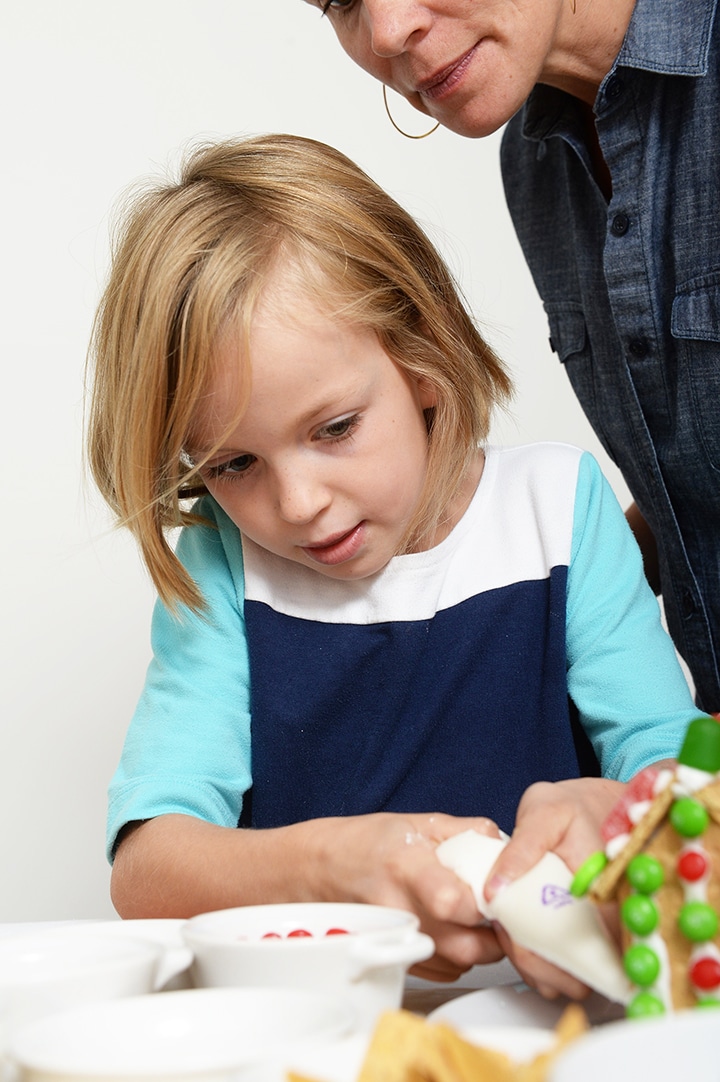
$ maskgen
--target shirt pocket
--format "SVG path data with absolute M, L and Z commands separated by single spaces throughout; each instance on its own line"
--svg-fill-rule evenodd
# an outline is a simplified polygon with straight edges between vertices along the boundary
M 598 436 L 608 450 L 608 445 L 605 435 L 608 428 L 607 418 L 603 416 L 603 404 L 596 392 L 594 368 L 584 313 L 578 305 L 564 302 L 546 304 L 551 349 L 556 353 L 563 366 L 581 406 Z
M 720 271 L 713 274 L 693 279 L 678 288 L 672 307 L 671 324 L 671 332 L 675 338 L 714 342 L 720 344 Z
M 549 326 L 549 337 L 550 348 L 555 352 L 562 363 L 566 363 L 573 355 L 582 353 L 585 348 L 587 336 L 585 319 L 582 310 L 577 307 L 561 304 L 552 305 L 548 304 L 546 309 Z
M 687 417 L 678 417 L 679 426 L 685 421 L 689 423 L 713 468 L 720 469 L 720 352 L 720 270 L 691 279 L 677 288 L 671 312 L 671 332 L 677 343 L 678 351 L 678 400 L 681 411 L 687 411 Z

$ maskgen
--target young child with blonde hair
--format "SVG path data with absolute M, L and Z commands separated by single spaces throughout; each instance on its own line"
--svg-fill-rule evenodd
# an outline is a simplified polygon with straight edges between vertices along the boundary
M 88 452 L 96 483 L 121 522 L 134 533 L 159 595 L 152 626 L 154 655 L 110 793 L 108 841 L 114 903 L 123 916 L 180 916 L 238 904 L 315 899 L 382 903 L 413 909 L 437 946 L 423 973 L 443 980 L 508 951 L 529 979 L 545 990 L 578 991 L 573 979 L 515 950 L 501 931 L 483 925 L 469 890 L 433 854 L 440 840 L 468 828 L 514 832 L 487 891 L 494 892 L 552 847 L 574 867 L 598 845 L 598 825 L 624 783 L 645 766 L 675 756 L 688 721 L 697 713 L 643 572 L 640 554 L 610 488 L 591 455 L 558 443 L 500 449 L 487 445 L 491 415 L 511 394 L 509 375 L 470 319 L 446 267 L 421 229 L 399 205 L 341 153 L 309 139 L 273 134 L 200 148 L 187 159 L 178 182 L 154 185 L 129 206 L 96 322 Z M 175 549 L 167 534 L 182 526 Z

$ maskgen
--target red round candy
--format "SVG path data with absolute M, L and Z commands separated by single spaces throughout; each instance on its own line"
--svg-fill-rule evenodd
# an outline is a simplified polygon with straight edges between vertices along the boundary
M 692 983 L 698 988 L 704 990 L 711 990 L 720 986 L 720 961 L 713 957 L 709 956 L 699 958 L 691 967 L 689 975 Z
M 280 939 L 281 937 L 279 933 L 275 932 L 269 932 L 264 934 L 261 938 L 264 939 Z
M 301 937 L 312 937 L 312 933 L 306 930 L 302 929 L 294 929 L 288 933 L 287 938 Z
M 693 882 L 700 880 L 705 876 L 708 870 L 709 864 L 707 857 L 701 852 L 691 849 L 682 853 L 679 857 L 677 863 L 677 871 L 679 876 L 686 881 Z
M 346 929 L 333 927 L 327 930 L 325 934 L 326 936 L 337 935 L 346 935 L 350 933 Z

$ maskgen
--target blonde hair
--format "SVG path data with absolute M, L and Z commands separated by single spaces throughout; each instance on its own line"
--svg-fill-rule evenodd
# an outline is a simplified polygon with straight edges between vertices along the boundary
M 376 333 L 390 357 L 408 374 L 435 389 L 436 401 L 429 427 L 428 469 L 424 492 L 408 534 L 406 548 L 417 547 L 442 521 L 444 511 L 461 485 L 470 457 L 487 436 L 492 409 L 507 400 L 512 390 L 508 374 L 469 317 L 447 267 L 417 223 L 353 162 L 329 145 L 291 135 L 269 135 L 199 147 L 186 159 L 178 183 L 155 185 L 131 202 L 115 244 L 110 276 L 98 310 L 91 345 L 92 384 L 87 442 L 88 458 L 96 484 L 121 523 L 133 532 L 162 601 L 175 611 L 180 603 L 199 611 L 204 606 L 200 591 L 176 558 L 167 539 L 167 530 L 199 521 L 184 501 L 204 491 L 196 466 L 184 454 L 189 433 L 212 374 L 216 344 L 228 322 L 239 319 L 247 337 L 255 305 L 280 258 L 291 257 L 307 274 L 307 292 L 321 308 Z

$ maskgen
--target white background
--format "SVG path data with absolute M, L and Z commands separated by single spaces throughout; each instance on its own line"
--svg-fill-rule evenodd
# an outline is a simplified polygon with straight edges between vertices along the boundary
M 509 362 L 519 387 L 512 415 L 494 430 L 495 442 L 516 443 L 548 438 L 571 441 L 596 451 L 624 506 L 628 492 L 598 446 L 547 343 L 547 325 L 508 218 L 499 180 L 499 136 L 470 142 L 443 130 L 417 143 L 393 131 L 383 111 L 381 88 L 345 59 L 320 13 L 298 0 L 26 0 L 4 5 L 0 41 L 2 115 L 1 228 L 3 544 L 0 786 L 0 921 L 110 916 L 109 873 L 103 854 L 105 794 L 149 659 L 148 630 L 153 595 L 130 538 L 114 530 L 82 466 L 84 360 L 91 322 L 108 263 L 109 210 L 136 177 L 165 171 L 193 141 L 278 130 L 324 139 L 349 154 L 421 221 L 447 258 L 488 338 Z M 393 96 L 395 114 L 409 130 L 424 131 L 425 119 Z

